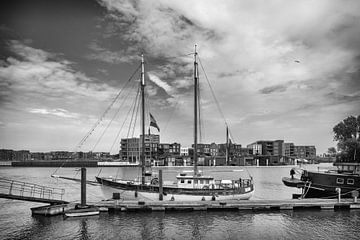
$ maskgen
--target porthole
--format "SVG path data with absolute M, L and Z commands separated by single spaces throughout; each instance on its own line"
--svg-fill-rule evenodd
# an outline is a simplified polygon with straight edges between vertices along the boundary
M 352 185 L 354 185 L 354 179 L 347 179 L 347 184 Z
M 344 184 L 344 179 L 342 178 L 337 178 L 336 183 L 339 184 Z

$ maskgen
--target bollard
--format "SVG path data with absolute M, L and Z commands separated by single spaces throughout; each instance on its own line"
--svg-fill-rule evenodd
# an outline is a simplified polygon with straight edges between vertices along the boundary
M 341 198 L 341 188 L 336 188 L 335 190 L 338 194 L 338 201 L 340 204 Z
M 359 197 L 359 192 L 357 190 L 353 190 L 351 194 L 352 194 L 352 196 L 354 199 L 354 203 L 358 202 L 357 201 L 358 195 Z

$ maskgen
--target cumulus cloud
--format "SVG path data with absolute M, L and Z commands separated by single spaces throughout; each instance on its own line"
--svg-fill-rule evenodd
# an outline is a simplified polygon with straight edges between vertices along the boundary
M 60 99 L 65 102 L 87 103 L 89 109 L 96 101 L 108 99 L 116 91 L 98 79 L 93 79 L 86 69 L 97 64 L 108 73 L 105 78 L 114 78 L 136 60 L 141 52 L 145 53 L 146 69 L 150 80 L 146 90 L 151 99 L 155 99 L 158 107 L 164 109 L 171 105 L 177 105 L 177 110 L 173 112 L 184 118 L 193 114 L 188 106 L 192 103 L 193 59 L 194 45 L 198 44 L 200 64 L 200 89 L 205 90 L 203 66 L 212 84 L 224 114 L 234 128 L 244 136 L 261 136 L 265 132 L 276 139 L 290 133 L 306 139 L 306 131 L 290 132 L 294 129 L 306 129 L 315 134 L 318 128 L 331 129 L 333 124 L 345 115 L 357 114 L 359 104 L 360 48 L 359 40 L 360 5 L 357 0 L 342 1 L 338 0 L 296 1 L 280 0 L 276 1 L 248 0 L 243 1 L 193 0 L 172 1 L 164 0 L 141 1 L 123 0 L 97 0 L 106 10 L 96 17 L 96 29 L 83 52 L 86 63 L 71 62 L 57 54 L 31 47 L 32 42 L 24 43 L 14 41 L 10 43 L 10 50 L 15 54 L 0 62 L 0 105 L 24 96 L 29 100 L 43 95 L 48 97 L 46 104 L 29 106 L 24 109 L 44 109 L 36 113 L 57 116 L 52 113 L 67 115 L 76 112 L 67 106 L 60 107 L 70 112 L 56 111 Z M 202 102 L 207 104 L 202 113 L 207 114 L 206 120 L 219 118 L 211 108 L 210 93 L 201 92 Z M 223 133 L 218 131 L 208 137 L 213 141 Z M 84 68 L 80 71 L 77 64 L 83 64 Z M 277 131 L 272 130 L 278 122 Z M 326 142 L 323 137 L 319 142 Z
M 31 113 L 47 115 L 52 115 L 63 118 L 78 118 L 79 115 L 76 113 L 71 113 L 68 111 L 64 109 L 59 108 L 57 109 L 45 109 L 35 108 L 33 109 L 29 109 L 30 114 Z
M 172 95 L 174 92 L 174 88 L 171 86 L 166 82 L 162 80 L 157 76 L 152 73 L 148 73 L 149 79 L 159 87 L 163 89 L 167 94 Z
M 47 96 L 59 99 L 73 98 L 76 96 L 90 97 L 98 99 L 107 99 L 116 92 L 111 88 L 102 83 L 94 83 L 91 78 L 87 77 L 84 73 L 73 70 L 71 62 L 66 60 L 56 59 L 55 54 L 49 53 L 40 49 L 36 49 L 25 45 L 18 41 L 11 41 L 10 49 L 17 55 L 6 59 L 7 65 L 0 68 L 0 77 L 9 92 L 15 92 L 14 96 L 38 94 L 41 93 Z M 7 95 L 7 98 L 12 97 Z
M 138 60 L 138 56 L 136 56 L 129 54 L 129 51 L 121 50 L 123 51 L 111 51 L 105 48 L 100 46 L 97 42 L 92 42 L 89 46 L 89 48 L 94 52 L 89 54 L 86 57 L 91 60 L 97 60 L 113 64 L 126 63 L 133 62 L 136 60 Z

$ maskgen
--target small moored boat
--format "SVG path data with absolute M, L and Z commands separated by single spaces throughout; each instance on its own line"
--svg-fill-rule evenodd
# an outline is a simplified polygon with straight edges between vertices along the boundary
M 99 208 L 92 206 L 88 206 L 84 207 L 76 206 L 75 209 L 69 210 L 64 212 L 65 217 L 81 217 L 88 216 L 99 215 L 100 211 L 99 212 Z

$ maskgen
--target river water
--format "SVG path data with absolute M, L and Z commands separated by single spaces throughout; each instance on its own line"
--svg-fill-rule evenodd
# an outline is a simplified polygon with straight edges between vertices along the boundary
M 157 212 L 135 213 L 120 212 L 116 213 L 102 213 L 98 216 L 83 218 L 65 219 L 61 216 L 50 217 L 31 216 L 30 208 L 43 205 L 43 204 L 4 199 L 0 199 L 0 239 L 142 239 L 360 239 L 360 211 L 353 210 L 349 211 L 317 210 L 260 212 L 243 212 L 239 211 L 213 212 L 200 211 L 192 212 Z M 254 178 L 256 191 L 252 199 L 290 199 L 293 193 L 301 193 L 297 189 L 285 187 L 280 179 L 284 176 L 288 176 L 292 166 L 266 167 L 209 167 L 199 168 L 206 174 L 224 178 L 239 177 L 244 178 L 250 175 Z M 80 184 L 72 181 L 50 178 L 53 173 L 63 176 L 78 178 L 80 173 L 73 168 L 28 168 L 0 167 L 0 177 L 66 189 L 65 200 L 70 201 L 80 201 Z M 133 180 L 141 171 L 137 168 L 87 168 L 87 180 L 94 180 L 95 175 L 108 176 L 116 176 Z M 87 198 L 88 202 L 104 200 L 112 191 L 109 187 L 87 185 Z M 163 169 L 164 181 L 174 181 L 177 172 L 188 168 L 181 168 L 172 167 Z M 317 170 L 331 167 L 330 163 L 317 165 L 303 165 L 302 167 L 309 170 Z

